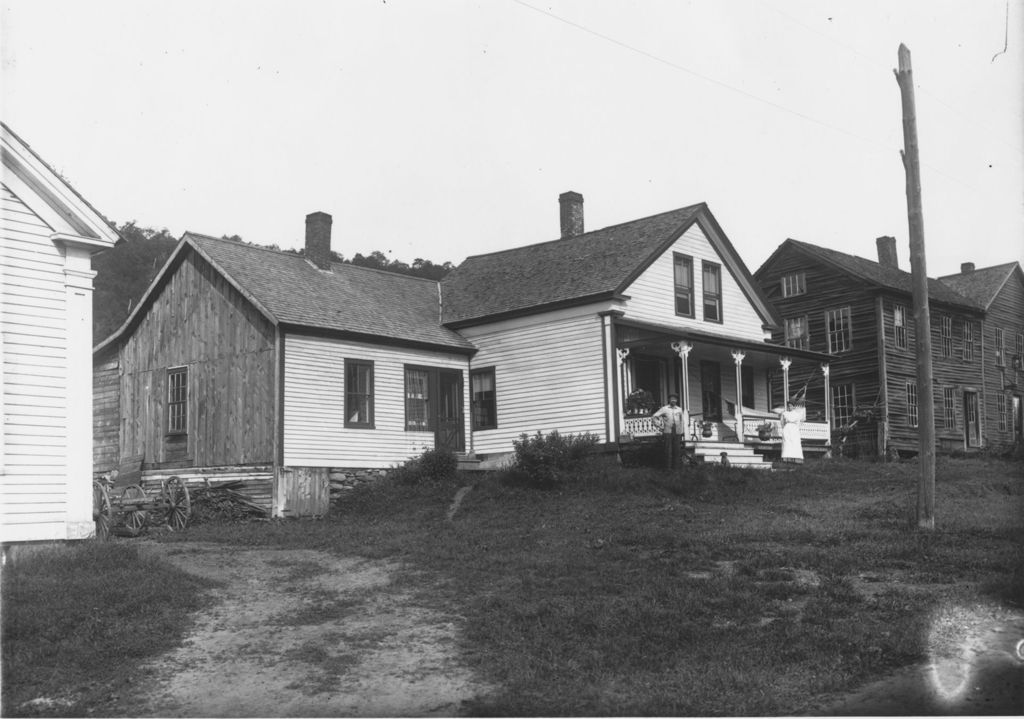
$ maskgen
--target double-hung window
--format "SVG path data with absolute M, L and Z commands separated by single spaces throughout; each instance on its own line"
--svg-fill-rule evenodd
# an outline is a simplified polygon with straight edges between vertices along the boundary
M 374 428 L 374 365 L 372 361 L 351 359 L 345 358 L 345 404 L 344 409 L 345 415 L 344 427 L 361 428 Z
M 785 318 L 784 322 L 785 338 L 785 344 L 789 347 L 801 349 L 810 349 L 809 333 L 807 316 L 802 316 L 798 317 Z
M 955 389 L 952 387 L 944 387 L 943 392 L 944 426 L 947 429 L 955 429 L 956 425 L 955 420 Z
M 1002 328 L 994 328 L 994 341 L 995 363 L 999 366 L 1005 366 L 1005 356 L 1004 333 Z
M 1007 419 L 1008 417 L 1006 397 L 1004 393 L 1001 392 L 996 395 L 997 403 L 998 427 L 1000 431 L 1005 431 L 1009 424 Z
M 428 431 L 432 429 L 431 422 L 430 399 L 430 371 L 422 368 L 406 367 L 405 372 L 406 420 L 406 431 Z
M 721 268 L 720 264 L 702 261 L 703 289 L 703 320 L 720 323 L 723 321 L 721 275 Z
M 785 275 L 781 278 L 782 294 L 783 298 L 799 295 L 806 293 L 806 281 L 804 271 Z
M 832 402 L 832 407 L 833 411 L 832 415 L 833 427 L 840 427 L 849 424 L 852 420 L 854 409 L 854 398 L 853 385 L 848 383 L 836 384 L 831 386 Z
M 962 356 L 964 361 L 973 361 L 974 357 L 974 324 L 969 320 L 965 320 L 963 324 L 963 352 Z
M 472 417 L 472 430 L 492 429 L 497 428 L 495 380 L 495 368 L 489 368 L 473 370 L 470 374 Z
M 917 427 L 919 423 L 918 412 L 918 396 L 916 383 L 908 382 L 906 386 L 907 412 L 908 424 L 912 427 Z
M 840 353 L 852 348 L 852 330 L 850 318 L 850 309 L 846 307 L 837 310 L 828 310 L 825 314 L 828 337 L 828 349 L 830 353 Z
M 170 368 L 167 372 L 167 434 L 186 434 L 188 430 L 188 368 L 184 367 Z
M 907 349 L 906 307 L 902 304 L 898 304 L 893 306 L 893 320 L 894 344 L 897 349 Z
M 948 358 L 953 356 L 953 343 L 952 318 L 947 315 L 941 315 L 941 329 L 940 331 L 942 351 L 942 356 Z
M 674 260 L 675 313 L 680 316 L 694 317 L 693 258 L 682 254 L 674 253 Z

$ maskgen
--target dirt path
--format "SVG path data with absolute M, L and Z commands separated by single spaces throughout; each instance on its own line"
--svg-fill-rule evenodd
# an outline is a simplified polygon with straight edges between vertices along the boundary
M 194 542 L 181 544 L 147 544 L 145 551 L 157 553 L 178 567 L 222 584 L 214 592 L 217 603 L 199 615 L 195 627 L 183 646 L 142 668 L 147 680 L 131 701 L 134 716 L 273 717 L 304 716 L 450 716 L 457 713 L 462 701 L 485 694 L 489 688 L 475 680 L 458 656 L 455 619 L 418 605 L 400 590 L 380 591 L 389 585 L 395 567 L 386 563 L 343 558 L 309 550 L 240 549 Z

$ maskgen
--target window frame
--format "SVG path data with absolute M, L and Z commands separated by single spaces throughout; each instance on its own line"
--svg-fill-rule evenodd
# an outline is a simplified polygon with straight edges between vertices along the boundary
M 166 385 L 165 432 L 166 436 L 179 436 L 188 434 L 189 424 L 189 397 L 190 393 L 189 368 L 185 365 L 167 368 L 166 373 Z M 179 399 L 172 399 L 172 394 L 175 390 L 184 391 L 184 397 Z M 183 385 L 174 386 L 173 377 L 184 377 Z M 175 408 L 180 408 L 180 413 L 173 412 Z M 175 420 L 180 420 L 181 426 L 177 426 Z
M 494 365 L 486 367 L 471 369 L 469 373 L 470 397 L 470 425 L 471 431 L 498 429 L 497 406 L 497 394 L 496 369 Z M 490 376 L 492 396 L 489 401 L 491 409 L 490 424 L 478 424 L 477 410 L 479 400 L 477 400 L 474 385 L 474 378 L 478 376 Z
M 680 317 L 695 318 L 694 258 L 689 255 L 673 252 L 673 280 L 674 294 L 673 298 L 675 315 Z M 689 288 L 682 286 L 677 282 L 678 274 L 677 269 L 681 266 L 688 272 Z M 690 309 L 689 313 L 679 312 L 679 299 L 685 294 Z
M 852 350 L 852 321 L 850 307 L 845 306 L 838 309 L 828 309 L 824 311 L 826 332 L 828 343 L 828 352 L 831 354 L 837 354 Z M 834 316 L 844 320 L 841 329 L 837 330 L 832 329 Z M 839 348 L 834 348 L 835 342 L 837 338 L 842 338 L 843 347 Z
M 893 305 L 893 342 L 896 349 L 904 350 L 908 349 L 908 338 L 906 318 L 906 306 L 898 303 Z
M 782 293 L 782 297 L 785 298 L 806 294 L 806 274 L 803 270 L 783 275 L 780 279 Z
M 1009 412 L 1007 407 L 1011 404 L 1007 402 L 1007 398 L 1005 392 L 999 392 L 996 395 L 997 403 L 998 427 L 999 431 L 1006 431 L 1009 425 L 1007 420 Z
M 962 334 L 963 343 L 962 352 L 962 359 L 966 362 L 973 362 L 975 353 L 974 350 L 974 336 L 975 336 L 973 323 L 969 320 L 964 320 Z
M 702 260 L 702 315 L 703 321 L 724 324 L 724 317 L 722 277 L 722 267 L 720 263 L 711 262 L 707 260 Z M 707 272 L 711 269 L 716 276 L 717 292 L 708 292 Z M 707 310 L 710 299 L 717 308 L 717 318 L 709 318 Z
M 917 428 L 919 425 L 919 401 L 916 382 L 906 382 L 907 418 L 908 426 Z
M 403 367 L 403 406 L 404 410 L 403 427 L 406 432 L 436 432 L 435 420 L 435 412 L 431 411 L 431 402 L 436 392 L 435 382 L 436 368 L 422 365 L 406 364 Z M 411 398 L 409 392 L 409 374 L 411 372 L 424 372 L 426 385 L 426 397 L 422 399 L 425 419 L 425 426 L 410 426 L 410 400 L 419 398 Z
M 952 358 L 954 354 L 953 335 L 953 329 L 952 316 L 945 314 L 940 315 L 940 336 L 942 357 L 947 358 Z
M 956 430 L 956 396 L 954 387 L 943 387 L 943 399 L 944 429 Z
M 830 402 L 832 403 L 831 410 L 832 429 L 836 429 L 849 423 L 855 412 L 856 408 L 854 383 L 850 382 L 840 383 L 832 384 L 830 388 L 831 392 Z M 839 402 L 840 399 L 845 400 L 845 402 Z M 840 407 L 844 410 L 840 412 Z M 841 418 L 846 420 L 841 422 Z
M 808 315 L 804 315 L 791 317 L 785 317 L 783 325 L 784 333 L 784 344 L 788 347 L 810 350 L 809 319 Z M 796 320 L 802 321 L 802 333 L 798 335 L 794 336 L 790 334 L 790 327 L 789 323 Z M 792 341 L 797 340 L 795 344 Z
M 996 366 L 1005 367 L 1005 343 L 1004 330 L 1000 327 L 996 327 L 994 330 L 994 346 L 995 362 Z
M 375 429 L 375 370 L 374 361 L 355 358 L 344 358 L 344 367 L 343 390 L 344 394 L 343 409 L 343 422 L 345 428 L 364 429 Z M 353 396 L 362 397 L 366 402 L 366 412 L 368 416 L 366 420 L 352 420 L 350 410 Z M 358 372 L 360 368 L 368 369 L 367 391 L 361 392 L 358 388 Z M 356 370 L 357 385 L 356 389 L 349 389 L 350 370 Z

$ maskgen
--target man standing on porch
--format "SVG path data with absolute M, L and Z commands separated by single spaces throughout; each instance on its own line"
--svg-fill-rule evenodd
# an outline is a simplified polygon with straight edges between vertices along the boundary
M 678 394 L 670 394 L 668 398 L 668 404 L 660 408 L 652 417 L 655 423 L 660 426 L 665 446 L 665 455 L 666 469 L 676 469 L 679 465 L 679 457 L 681 450 L 681 442 L 684 431 L 683 422 L 683 411 L 679 404 Z

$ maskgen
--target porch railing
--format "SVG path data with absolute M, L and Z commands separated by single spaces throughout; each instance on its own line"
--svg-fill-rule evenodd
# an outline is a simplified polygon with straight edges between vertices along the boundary
M 624 421 L 623 434 L 630 435 L 634 437 L 650 437 L 660 435 L 661 431 L 655 424 L 652 416 L 634 416 L 632 417 L 626 417 Z
M 781 422 L 777 419 L 755 418 L 745 418 L 743 424 L 743 432 L 746 437 L 756 437 L 758 433 L 758 428 L 766 422 L 772 426 L 771 438 L 765 441 L 781 441 L 782 433 Z M 830 437 L 829 427 L 827 423 L 805 422 L 800 425 L 800 432 L 802 440 L 828 441 Z

